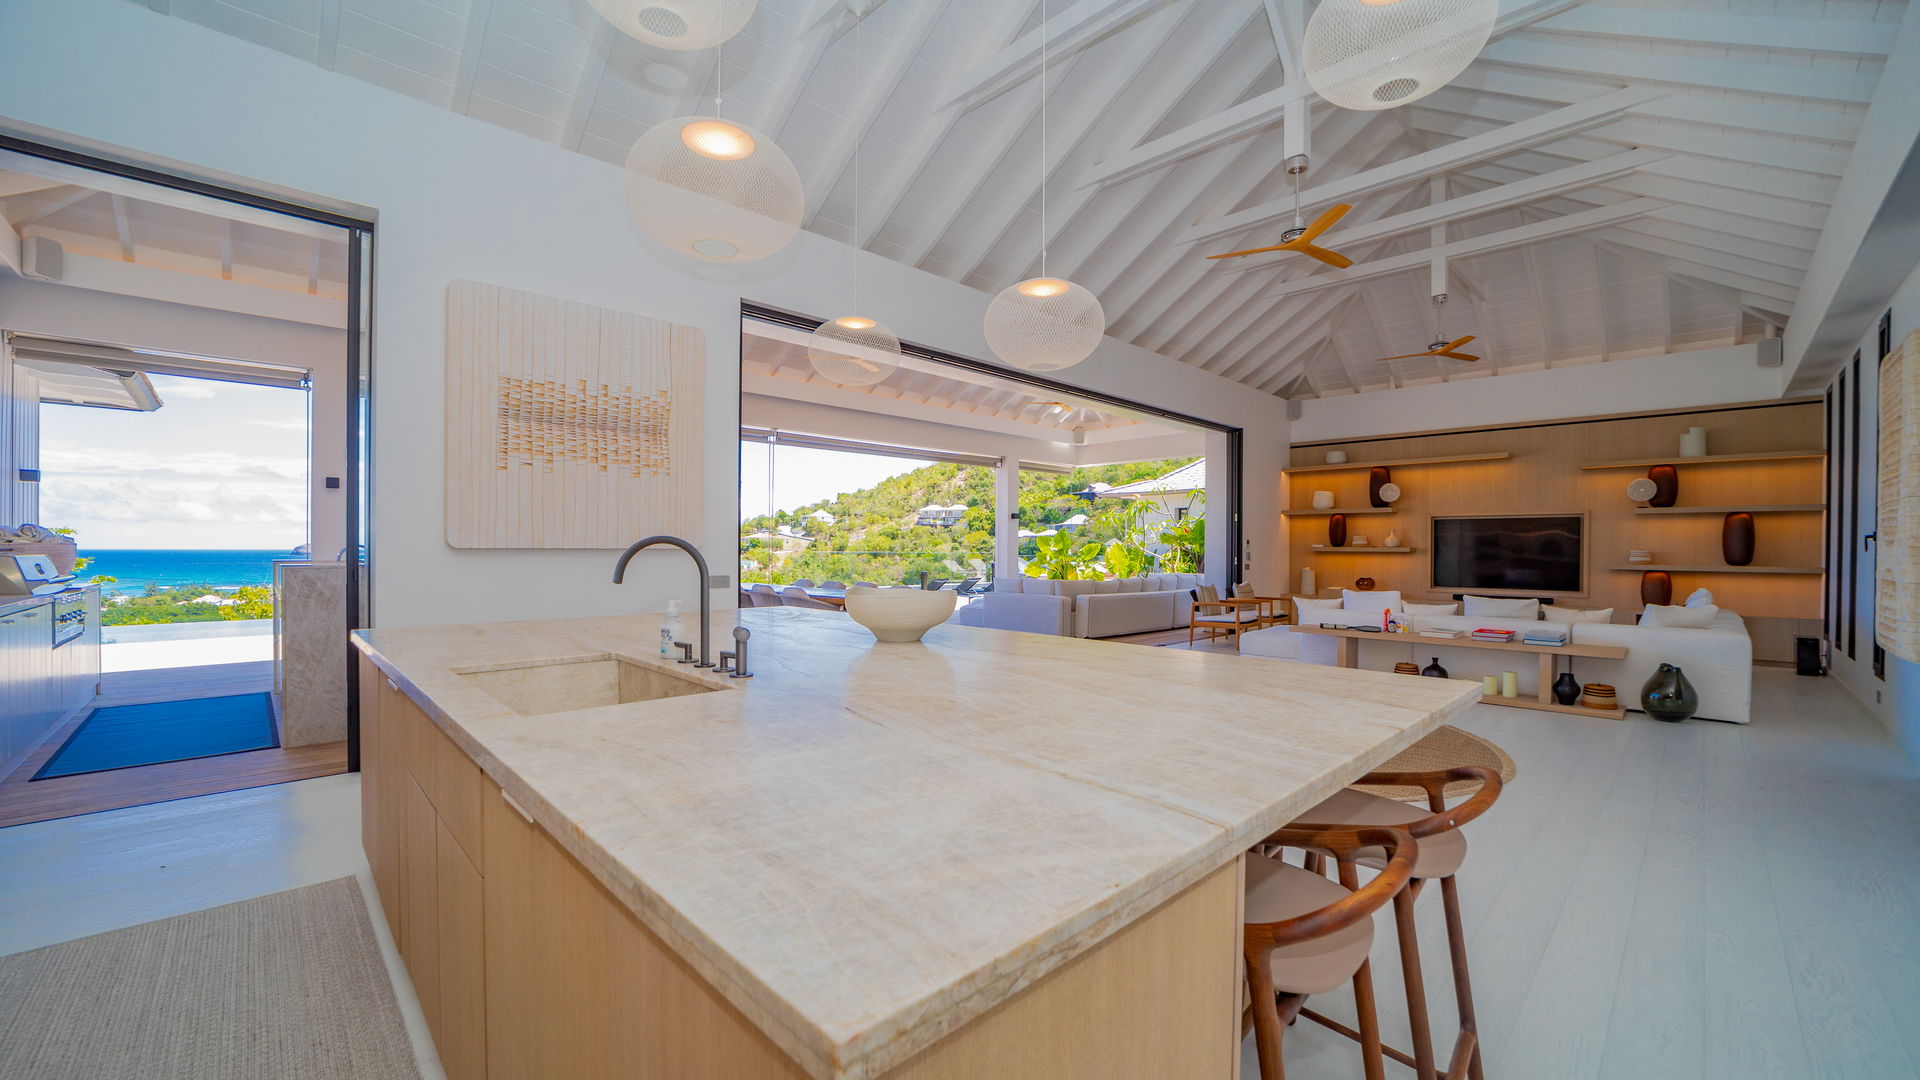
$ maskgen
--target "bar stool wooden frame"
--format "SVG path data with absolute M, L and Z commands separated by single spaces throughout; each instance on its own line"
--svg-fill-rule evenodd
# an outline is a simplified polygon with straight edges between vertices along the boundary
M 1394 895 L 1395 919 L 1413 1043 L 1412 1055 L 1384 1045 L 1381 1053 L 1414 1069 L 1420 1080 L 1484 1080 L 1459 898 L 1454 874 L 1439 878 L 1446 924 L 1459 1027 L 1446 1071 L 1436 1072 L 1413 907 L 1427 879 L 1414 876 L 1407 888 Z M 1417 840 L 1453 831 L 1484 814 L 1498 798 L 1503 784 L 1497 771 L 1481 766 L 1461 766 L 1429 772 L 1375 772 L 1362 777 L 1356 784 L 1417 786 L 1427 792 L 1430 815 L 1392 826 L 1409 834 Z M 1324 1015 L 1302 1008 L 1297 1014 L 1366 1045 L 1365 1031 L 1356 1031 Z M 1460 782 L 1478 782 L 1478 791 L 1454 808 L 1446 808 L 1446 787 Z M 1296 822 L 1289 828 L 1313 830 L 1353 829 L 1351 825 Z M 1323 872 L 1323 857 L 1308 850 L 1307 869 Z
M 1284 1030 L 1303 1010 L 1306 994 L 1279 992 L 1274 983 L 1270 958 L 1276 948 L 1324 937 L 1367 919 L 1386 903 L 1405 893 L 1418 850 L 1417 843 L 1404 829 L 1375 827 L 1347 828 L 1290 826 L 1269 836 L 1260 846 L 1290 846 L 1331 853 L 1337 861 L 1339 882 L 1350 894 L 1330 904 L 1297 916 L 1272 922 L 1245 924 L 1243 932 L 1243 949 L 1250 1002 L 1242 1017 L 1242 1038 L 1250 1028 L 1255 1034 L 1262 1080 L 1285 1080 L 1283 1052 Z M 1352 1035 L 1361 1042 L 1366 1080 L 1384 1080 L 1384 1066 L 1369 960 L 1364 958 L 1352 978 L 1361 1029 Z M 1384 850 L 1388 853 L 1384 867 L 1366 886 L 1359 885 L 1356 862 L 1364 852 Z

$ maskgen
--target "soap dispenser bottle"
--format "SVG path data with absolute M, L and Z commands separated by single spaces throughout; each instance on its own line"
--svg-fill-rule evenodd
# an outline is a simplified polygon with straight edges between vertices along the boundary
M 675 643 L 684 636 L 684 626 L 679 611 L 679 601 L 670 599 L 666 615 L 661 623 L 660 634 L 659 656 L 671 658 Z

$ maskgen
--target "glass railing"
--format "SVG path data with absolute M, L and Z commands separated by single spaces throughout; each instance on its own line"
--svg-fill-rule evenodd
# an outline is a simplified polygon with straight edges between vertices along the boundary
M 764 551 L 742 550 L 741 580 L 746 586 L 764 582 L 783 587 L 802 580 L 818 585 L 832 580 L 847 585 L 864 583 L 883 586 L 920 585 L 923 577 L 955 583 L 976 578 L 975 590 L 991 586 L 994 564 L 991 552 L 978 554 L 943 551 L 824 551 L 812 548 L 794 555 L 769 559 Z

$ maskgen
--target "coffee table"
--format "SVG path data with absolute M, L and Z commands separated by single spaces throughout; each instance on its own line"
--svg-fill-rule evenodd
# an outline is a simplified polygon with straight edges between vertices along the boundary
M 1331 637 L 1338 640 L 1336 659 L 1341 667 L 1356 668 L 1358 661 L 1358 642 L 1368 640 L 1440 648 L 1466 648 L 1534 654 L 1538 657 L 1539 689 L 1536 698 L 1483 695 L 1482 703 L 1502 706 L 1621 720 L 1625 718 L 1625 708 L 1594 709 L 1579 705 L 1562 706 L 1551 698 L 1551 685 L 1555 676 L 1556 659 L 1560 656 L 1612 659 L 1623 659 L 1628 653 L 1626 647 L 1569 643 L 1562 646 L 1526 644 L 1518 640 L 1503 642 L 1480 641 L 1469 637 L 1451 638 L 1424 637 L 1417 633 L 1397 634 L 1341 628 L 1315 626 L 1295 626 L 1292 632 Z

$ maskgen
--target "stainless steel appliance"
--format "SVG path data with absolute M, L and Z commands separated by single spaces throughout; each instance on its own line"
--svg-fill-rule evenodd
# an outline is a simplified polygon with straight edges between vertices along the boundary
M 57 648 L 84 636 L 87 628 L 86 590 L 77 588 L 54 597 L 52 604 L 53 623 L 52 632 L 52 647 Z
M 50 558 L 43 555 L 0 554 L 0 596 L 42 596 L 64 591 L 73 578 L 71 574 L 62 575 L 57 572 Z

